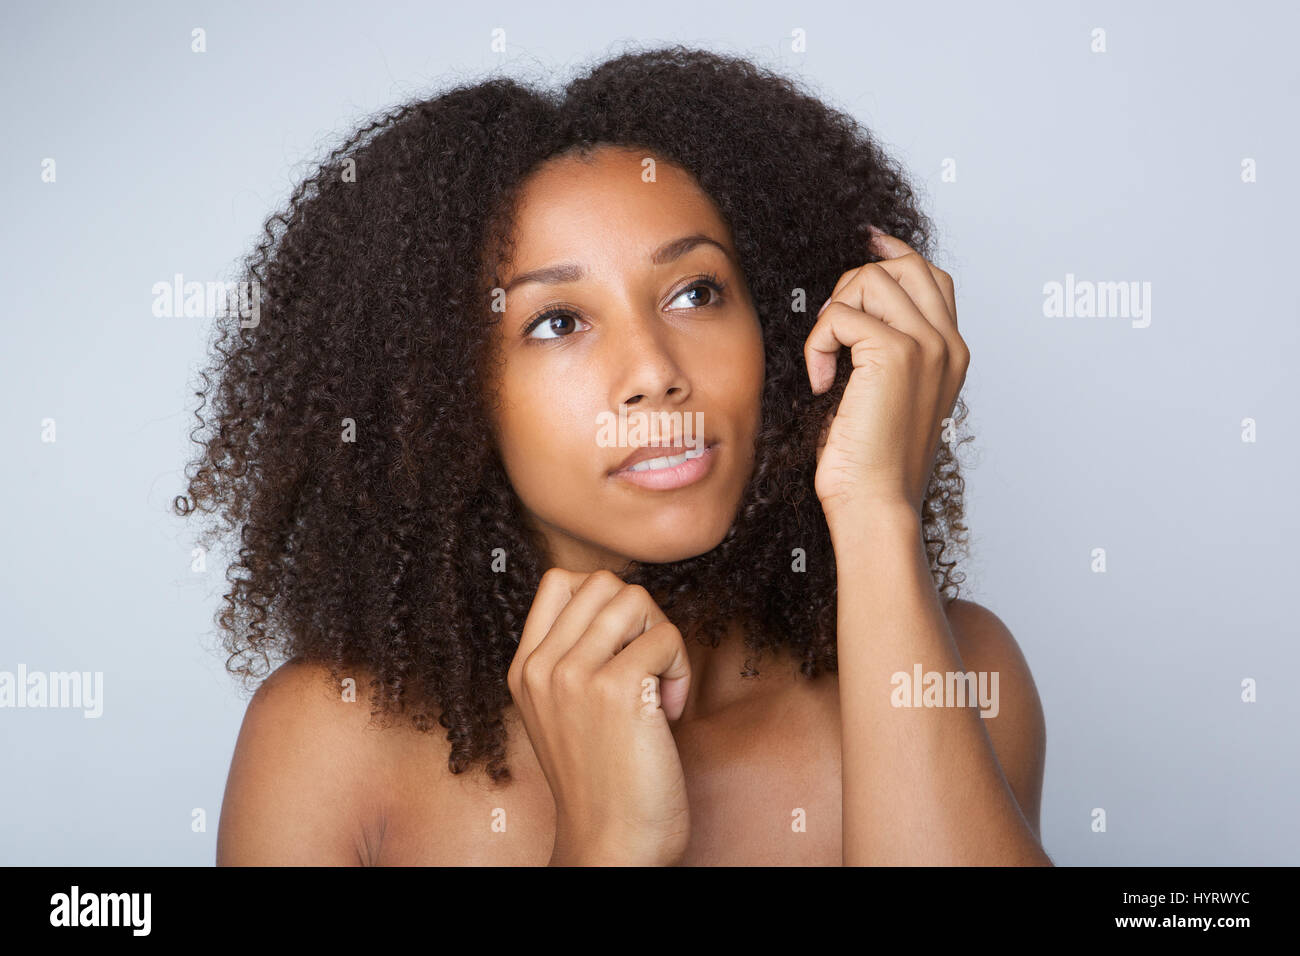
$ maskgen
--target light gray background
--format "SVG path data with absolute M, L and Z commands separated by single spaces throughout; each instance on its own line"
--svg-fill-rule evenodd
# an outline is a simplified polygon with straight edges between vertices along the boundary
M 95 721 L 74 710 L 0 710 L 0 862 L 28 864 L 211 864 L 227 767 L 245 704 L 214 646 L 223 567 L 192 574 L 189 529 L 168 508 L 183 485 L 196 367 L 205 358 L 206 320 L 152 317 L 152 283 L 173 277 L 223 279 L 297 181 L 355 122 L 411 96 L 492 73 L 559 79 L 630 42 L 673 41 L 744 55 L 785 70 L 864 122 L 911 171 L 941 234 L 937 264 L 955 274 L 962 331 L 974 354 L 966 391 L 976 443 L 965 448 L 973 548 L 967 595 L 999 613 L 1023 646 L 1045 705 L 1049 741 L 1042 815 L 1044 846 L 1059 864 L 1300 864 L 1296 625 L 1292 613 L 1297 417 L 1286 371 L 1296 360 L 1297 13 L 1272 4 L 964 3 L 502 3 L 7 5 L 0 17 L 5 331 L 0 382 L 4 504 L 0 541 L 0 669 L 104 671 L 104 715 Z M 1151 282 L 1152 321 L 1044 317 L 1043 286 L 1070 273 L 1083 280 Z M 207 53 L 189 52 L 193 27 L 207 30 Z M 1241 702 L 1242 679 L 1258 681 L 1258 702 Z M 57 420 L 57 442 L 41 442 L 41 419 Z M 1257 420 L 1258 442 L 1241 441 L 1242 419 Z M 1107 549 L 1107 573 L 1089 569 L 1096 547 Z M 495 27 L 506 30 L 505 56 L 489 49 Z M 57 183 L 40 180 L 45 157 L 57 160 Z M 1257 161 L 1258 182 L 1241 182 L 1245 157 Z M 807 31 L 807 53 L 790 51 L 795 28 Z M 1107 832 L 1090 829 L 1095 807 L 1107 810 Z M 206 832 L 191 831 L 192 809 L 207 811 Z M 1105 29 L 1107 52 L 1089 51 L 1096 27 Z M 957 181 L 941 179 L 946 158 L 956 160 Z

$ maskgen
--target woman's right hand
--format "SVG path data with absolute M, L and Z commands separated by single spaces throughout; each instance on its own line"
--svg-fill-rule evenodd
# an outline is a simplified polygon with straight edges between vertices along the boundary
M 681 860 L 690 836 L 689 809 L 682 766 L 668 721 L 681 716 L 691 676 L 683 637 L 642 586 L 628 585 L 609 570 L 584 573 L 553 568 L 544 573 L 506 679 L 555 800 L 557 815 L 556 839 L 551 864 L 673 865 Z

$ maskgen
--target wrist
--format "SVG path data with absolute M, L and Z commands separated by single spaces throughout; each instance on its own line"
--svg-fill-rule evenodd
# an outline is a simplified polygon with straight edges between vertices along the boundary
M 823 503 L 823 510 L 833 542 L 841 541 L 846 543 L 883 536 L 898 538 L 920 536 L 922 524 L 920 512 L 915 506 L 900 500 L 881 500 L 869 502 L 839 501 Z

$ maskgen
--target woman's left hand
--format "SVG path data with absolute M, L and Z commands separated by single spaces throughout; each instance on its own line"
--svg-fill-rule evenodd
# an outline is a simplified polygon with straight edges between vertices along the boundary
M 838 406 L 830 416 L 818 450 L 815 490 L 827 516 L 847 510 L 906 504 L 920 516 L 946 418 L 951 415 L 969 363 L 969 351 L 958 332 L 953 280 L 905 243 L 872 227 L 872 251 L 885 258 L 842 274 L 805 343 L 805 357 L 813 392 L 821 395 L 834 381 L 837 354 L 842 345 L 850 348 L 853 369 Z

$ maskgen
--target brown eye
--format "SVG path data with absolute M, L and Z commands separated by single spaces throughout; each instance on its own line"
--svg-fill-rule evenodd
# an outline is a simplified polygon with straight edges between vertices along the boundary
M 725 284 L 715 277 L 711 275 L 694 282 L 680 293 L 673 299 L 673 303 L 687 296 L 693 295 L 696 297 L 685 307 L 689 310 L 717 304 Z
M 568 309 L 552 309 L 540 315 L 530 323 L 525 333 L 528 338 L 539 340 L 555 339 L 565 337 L 575 331 L 577 319 Z M 539 331 L 546 334 L 534 334 Z

